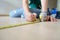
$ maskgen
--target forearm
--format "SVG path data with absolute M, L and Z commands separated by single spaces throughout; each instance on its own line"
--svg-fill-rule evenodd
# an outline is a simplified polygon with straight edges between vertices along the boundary
M 28 0 L 23 0 L 23 8 L 26 13 L 30 12 L 28 2 Z
M 48 0 L 41 0 L 42 10 L 41 12 L 47 12 L 48 4 Z

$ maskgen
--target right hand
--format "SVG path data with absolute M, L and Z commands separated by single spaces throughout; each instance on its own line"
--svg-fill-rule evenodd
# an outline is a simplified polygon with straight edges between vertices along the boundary
M 25 16 L 26 20 L 32 22 L 32 21 L 36 21 L 36 14 L 34 13 L 28 12 L 30 13 L 26 13 Z
M 47 21 L 47 13 L 40 13 L 39 17 L 40 15 L 40 19 L 43 23 L 46 19 Z

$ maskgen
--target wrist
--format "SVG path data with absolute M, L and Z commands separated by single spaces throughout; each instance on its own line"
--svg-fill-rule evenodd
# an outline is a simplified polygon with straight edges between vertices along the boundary
M 41 13 L 49 13 L 46 11 L 41 11 Z
M 41 12 L 40 15 L 42 15 L 46 16 L 48 14 L 45 12 Z
M 29 12 L 25 12 L 26 17 L 27 15 L 31 15 L 33 13 Z
M 47 10 L 45 10 L 41 9 L 41 13 L 47 13 Z
M 30 12 L 23 12 L 26 14 L 32 13 Z

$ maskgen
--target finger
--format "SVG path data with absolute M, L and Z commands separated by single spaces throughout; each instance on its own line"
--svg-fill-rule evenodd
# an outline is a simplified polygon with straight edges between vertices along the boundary
M 37 14 L 35 13 L 32 14 L 35 16 L 37 16 Z
M 33 13 L 33 14 L 36 20 L 36 18 L 37 14 L 35 13 Z
M 25 19 L 30 22 L 31 22 L 33 21 L 29 18 Z
M 35 21 L 36 21 L 36 17 L 32 17 L 32 20 Z
M 32 16 L 32 20 L 35 21 L 36 21 L 36 15 L 33 14 Z
M 51 16 L 50 18 L 51 22 L 54 22 L 54 20 Z
M 47 16 L 46 19 L 46 21 L 49 21 L 50 17 L 51 16 Z
M 57 20 L 58 19 L 54 18 L 54 22 L 57 22 Z
M 26 22 L 27 21 L 31 22 L 32 20 L 33 19 L 29 16 L 27 16 L 26 18 Z

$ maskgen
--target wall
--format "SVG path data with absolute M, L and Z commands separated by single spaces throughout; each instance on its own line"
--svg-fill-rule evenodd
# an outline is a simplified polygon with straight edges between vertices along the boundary
M 59 12 L 60 10 L 60 0 L 58 0 L 57 3 L 57 8 Z
M 7 2 L 15 6 L 16 7 L 21 7 L 22 6 L 21 3 L 22 5 L 22 0 L 4 0 Z
M 57 6 L 57 0 L 48 0 L 49 2 L 47 3 L 49 3 L 48 7 L 51 8 L 56 8 Z
M 0 0 L 0 15 L 8 15 L 8 14 L 10 11 L 21 7 L 21 5 L 22 1 L 20 0 Z
M 21 3 L 22 5 L 22 0 L 0 0 L 0 15 L 3 14 L 8 14 L 11 10 L 22 7 Z M 47 7 L 51 8 L 56 7 L 57 3 L 56 5 L 57 1 L 57 0 L 49 0 L 49 6 Z M 58 9 L 60 8 L 59 2 L 60 0 L 58 0 Z

